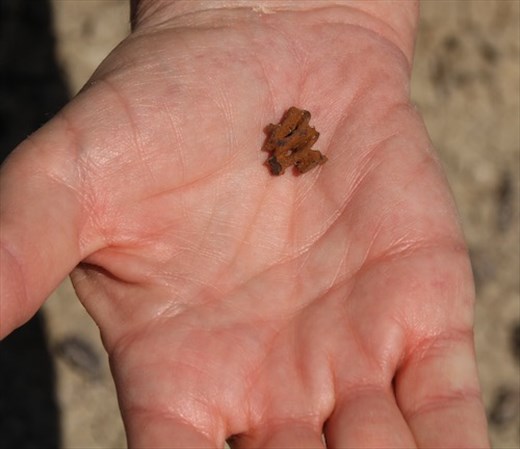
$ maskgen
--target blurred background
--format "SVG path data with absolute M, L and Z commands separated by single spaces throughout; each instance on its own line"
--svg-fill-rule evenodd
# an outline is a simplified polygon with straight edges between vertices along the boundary
M 423 1 L 411 96 L 423 114 L 432 139 L 441 156 L 459 208 L 471 253 L 477 289 L 476 318 L 476 348 L 492 442 L 495 448 L 520 448 L 520 235 L 519 214 L 520 172 L 520 1 Z M 107 358 L 100 341 L 98 330 L 75 297 L 70 281 L 65 281 L 35 318 L 0 343 L 0 448 L 82 448 L 127 447 Z M 79 90 L 99 63 L 129 31 L 128 0 L 0 0 L 0 159 L 4 158 L 22 139 L 45 122 Z

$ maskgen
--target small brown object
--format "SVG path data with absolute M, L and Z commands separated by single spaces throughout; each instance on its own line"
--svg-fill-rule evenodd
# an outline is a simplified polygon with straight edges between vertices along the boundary
M 298 172 L 302 174 L 327 161 L 327 158 L 318 151 L 311 149 L 312 145 L 318 140 L 319 134 L 314 128 L 309 126 L 311 115 L 308 111 L 299 109 L 295 107 L 291 107 L 285 114 L 280 123 L 275 125 L 271 123 L 267 128 L 267 132 L 268 136 L 262 150 L 271 153 L 266 162 L 270 170 L 273 175 L 280 175 L 284 174 L 286 168 L 294 165 Z

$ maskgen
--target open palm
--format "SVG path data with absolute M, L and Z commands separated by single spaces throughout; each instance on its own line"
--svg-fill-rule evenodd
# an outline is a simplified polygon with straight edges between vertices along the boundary
M 312 13 L 286 12 L 264 16 L 248 10 L 224 15 L 200 14 L 195 24 L 180 27 L 173 21 L 134 32 L 100 67 L 87 88 L 50 123 L 20 147 L 2 173 L 7 203 L 1 215 L 10 279 L 1 295 L 12 299 L 21 296 L 14 281 L 32 274 L 24 307 L 39 306 L 40 297 L 80 261 L 72 276 L 79 297 L 98 324 L 110 358 L 131 446 L 219 447 L 229 437 L 235 447 L 320 447 L 323 432 L 329 447 L 476 447 L 488 444 L 472 348 L 472 276 L 451 197 L 419 116 L 409 101 L 410 58 L 389 40 L 365 28 L 340 21 L 334 8 Z M 322 134 L 316 146 L 330 161 L 305 175 L 272 177 L 263 163 L 267 155 L 261 152 L 265 125 L 279 121 L 285 110 L 294 105 L 312 112 L 311 124 Z M 37 242 L 22 238 L 20 229 L 43 218 L 50 231 Z M 37 189 L 40 204 L 19 219 L 8 212 Z M 35 180 L 20 190 L 20 176 Z

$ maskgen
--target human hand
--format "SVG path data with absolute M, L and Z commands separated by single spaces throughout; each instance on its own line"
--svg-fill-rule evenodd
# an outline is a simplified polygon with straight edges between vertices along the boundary
M 378 19 L 367 5 L 322 7 L 325 3 L 304 2 L 305 9 L 262 14 L 249 8 L 214 10 L 181 15 L 174 7 L 143 9 L 136 31 L 100 66 L 88 87 L 48 124 L 23 143 L 1 169 L 1 336 L 27 320 L 62 279 L 80 262 L 72 277 L 80 299 L 98 324 L 111 361 L 130 447 L 219 447 L 230 436 L 235 447 L 320 447 L 322 431 L 330 447 L 484 447 L 488 444 L 473 351 L 472 328 L 473 289 L 469 263 L 450 194 L 420 118 L 409 101 L 408 91 L 415 19 L 410 3 L 390 6 L 393 13 Z M 330 159 L 324 166 L 299 177 L 272 178 L 264 164 L 262 129 L 293 105 L 312 111 L 312 124 L 322 135 L 316 147 Z

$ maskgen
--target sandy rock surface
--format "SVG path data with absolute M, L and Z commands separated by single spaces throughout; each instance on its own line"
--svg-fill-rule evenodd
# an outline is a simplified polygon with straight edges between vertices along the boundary
M 423 2 L 420 34 L 418 39 L 412 89 L 413 99 L 423 114 L 433 142 L 440 154 L 460 210 L 463 224 L 471 252 L 477 286 L 476 329 L 477 355 L 493 445 L 498 448 L 520 447 L 520 255 L 519 200 L 520 178 L 520 36 L 519 31 L 520 3 L 513 1 L 446 1 L 440 6 L 434 2 Z M 49 352 L 56 376 L 55 390 L 58 403 L 62 447 L 66 448 L 125 447 L 126 443 L 106 354 L 102 347 L 97 329 L 75 297 L 68 280 L 52 296 L 43 309 Z M 128 32 L 128 9 L 126 1 L 94 0 L 54 0 L 52 4 L 56 37 L 56 55 L 70 94 L 77 92 L 103 58 Z

